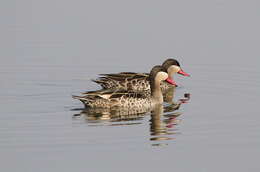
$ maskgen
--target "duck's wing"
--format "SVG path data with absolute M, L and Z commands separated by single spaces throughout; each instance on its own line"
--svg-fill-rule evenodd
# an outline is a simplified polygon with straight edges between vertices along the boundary
M 145 99 L 149 97 L 149 92 L 135 92 L 120 90 L 100 90 L 96 91 L 91 91 L 83 93 L 82 92 L 82 96 L 71 96 L 74 98 L 79 100 L 85 104 L 87 106 L 96 107 L 100 107 L 109 108 L 117 105 L 121 103 L 123 102 L 121 101 L 126 101 L 130 99 L 134 99 L 139 98 Z
M 151 93 L 148 91 L 143 91 L 141 92 L 124 90 L 116 89 L 101 89 L 103 90 L 91 91 L 90 91 L 82 93 L 84 97 L 85 96 L 105 99 L 120 98 L 123 96 L 127 97 L 140 98 L 146 98 Z
M 117 91 L 113 93 L 112 92 L 111 98 L 122 98 L 120 97 L 124 96 L 124 98 L 142 98 L 144 99 L 149 97 L 150 95 L 150 91 L 131 91 L 123 90 L 121 91 Z
M 73 98 L 81 101 L 87 107 L 101 107 L 108 108 L 112 105 L 111 98 L 113 91 L 109 90 L 99 90 L 97 91 L 90 91 L 82 93 L 82 95 L 80 96 L 72 96 Z
M 107 99 L 111 97 L 113 93 L 117 92 L 119 90 L 107 89 L 103 89 L 101 90 L 91 91 L 83 92 L 82 95 L 86 97 L 101 98 Z
M 105 89 L 118 88 L 126 90 L 145 90 L 146 87 L 150 87 L 148 86 L 149 84 L 148 79 L 149 75 L 145 73 L 141 73 L 125 72 L 120 72 L 122 73 L 112 74 L 102 74 L 102 77 L 100 77 L 97 79 L 92 81 L 100 85 Z
M 134 79 L 138 78 L 147 77 L 150 75 L 146 73 L 142 73 L 128 72 L 121 72 L 119 73 L 104 74 L 100 74 L 100 76 L 103 76 L 99 78 L 104 78 L 117 79 L 121 78 L 122 79 L 126 79 L 126 78 L 130 79 Z

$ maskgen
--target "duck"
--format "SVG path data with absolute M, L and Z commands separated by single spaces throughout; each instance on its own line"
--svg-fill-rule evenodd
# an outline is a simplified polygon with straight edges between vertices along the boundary
M 115 89 L 128 90 L 139 91 L 150 90 L 149 74 L 147 73 L 124 72 L 119 72 L 121 73 L 104 74 L 100 74 L 101 78 L 100 76 L 98 79 L 92 81 L 98 84 L 104 89 Z M 171 58 L 169 58 L 163 62 L 162 66 L 167 72 L 169 76 L 169 77 L 173 83 L 171 85 L 167 82 L 161 82 L 161 88 L 163 92 L 168 89 L 172 87 L 172 85 L 173 85 L 177 86 L 176 82 L 173 79 L 173 75 L 176 73 L 180 74 L 184 76 L 190 76 L 189 74 L 183 71 L 181 67 L 179 62 L 175 59 Z
M 128 90 L 118 90 L 113 89 L 113 90 L 109 89 L 94 91 L 85 92 L 82 96 L 72 96 L 73 98 L 81 101 L 85 106 L 85 108 L 106 108 L 110 109 L 123 108 L 130 108 L 143 109 L 147 110 L 155 104 L 163 104 L 163 96 L 160 87 L 161 82 L 164 81 L 168 82 L 171 86 L 175 84 L 169 76 L 167 72 L 163 66 L 157 65 L 152 68 L 148 77 L 150 86 L 150 91 L 135 92 Z

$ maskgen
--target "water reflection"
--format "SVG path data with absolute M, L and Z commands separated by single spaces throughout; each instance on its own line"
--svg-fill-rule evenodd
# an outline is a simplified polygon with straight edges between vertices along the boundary
M 151 144 L 154 146 L 160 146 L 165 144 L 162 140 L 171 140 L 175 138 L 176 134 L 181 134 L 176 127 L 181 121 L 178 117 L 183 113 L 178 111 L 182 104 L 188 102 L 190 98 L 190 94 L 185 94 L 183 99 L 180 99 L 176 102 L 174 102 L 174 98 L 175 88 L 173 88 L 164 93 L 164 99 L 166 103 L 163 105 L 160 104 L 155 106 L 151 109 L 106 109 L 102 108 L 96 109 L 87 108 L 89 109 L 84 109 L 79 113 L 74 115 L 74 118 L 80 118 L 86 121 L 89 126 L 113 126 L 136 125 L 141 124 L 144 122 L 143 118 L 150 114 L 149 132 L 150 134 L 149 140 L 154 142 Z
M 164 102 L 166 102 L 171 104 L 175 103 L 173 102 L 175 93 L 176 87 L 171 87 L 169 88 L 163 92 L 163 96 Z
M 176 112 L 174 111 L 178 110 L 181 104 L 171 104 L 171 105 L 164 108 L 163 105 L 159 105 L 155 106 L 151 113 L 150 128 L 150 132 L 151 136 L 150 140 L 153 141 L 167 140 L 171 140 L 174 138 L 170 135 L 178 134 L 177 130 L 175 128 L 176 125 L 180 123 L 180 120 L 177 119 L 178 116 L 182 114 L 180 112 Z M 169 109 L 171 110 L 170 113 L 166 113 L 165 109 L 166 110 L 168 111 Z
M 111 122 L 111 124 L 117 122 L 117 125 L 129 125 L 133 123 L 133 121 L 140 121 L 144 116 L 147 111 L 148 110 L 144 111 L 133 109 L 113 109 L 115 110 L 107 109 L 83 109 L 79 114 L 75 114 L 74 117 L 78 116 L 83 117 L 86 121 L 86 122 L 90 124 L 101 123 L 101 124 L 105 122 Z M 134 123 L 137 124 L 142 122 L 137 122 L 139 123 Z M 124 123 L 119 123 L 119 122 L 123 122 Z

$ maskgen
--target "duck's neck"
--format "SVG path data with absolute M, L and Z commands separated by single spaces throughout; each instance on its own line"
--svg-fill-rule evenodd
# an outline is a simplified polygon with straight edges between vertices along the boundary
M 151 85 L 151 90 L 152 100 L 154 104 L 159 104 L 163 103 L 163 97 L 162 92 L 160 86 L 160 81 L 156 80 L 153 82 L 155 83 L 151 83 L 154 85 Z
M 173 79 L 173 77 L 176 72 L 172 71 L 168 71 L 169 80 L 170 79 L 174 80 Z

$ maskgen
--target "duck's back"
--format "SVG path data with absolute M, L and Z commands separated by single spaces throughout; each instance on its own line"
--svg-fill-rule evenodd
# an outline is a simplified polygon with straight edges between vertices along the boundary
M 148 80 L 149 74 L 143 73 L 124 72 L 120 72 L 122 73 L 112 74 L 100 74 L 103 76 L 98 79 L 93 81 L 99 84 L 105 89 L 119 89 L 126 90 L 139 91 L 148 90 L 150 89 L 149 78 Z
M 123 90 L 136 91 L 136 92 L 141 91 L 145 91 L 150 90 L 149 75 L 150 74 L 144 73 L 143 73 L 123 72 L 115 74 L 100 74 L 103 76 L 98 79 L 93 81 L 99 84 L 104 89 L 119 89 Z M 165 82 L 161 82 L 161 87 L 162 91 L 163 91 L 173 86 Z

